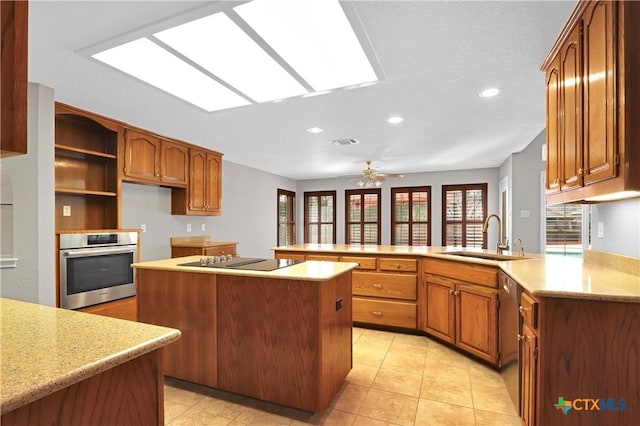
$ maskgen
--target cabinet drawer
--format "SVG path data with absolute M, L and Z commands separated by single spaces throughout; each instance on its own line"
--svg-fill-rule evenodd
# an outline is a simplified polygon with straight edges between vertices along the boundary
M 355 269 L 366 270 L 376 270 L 376 258 L 372 257 L 366 257 L 346 256 L 342 256 L 340 261 L 347 262 L 355 262 L 360 265 Z
M 306 257 L 304 253 L 302 252 L 298 253 L 286 252 L 276 252 L 275 255 L 275 259 L 283 259 L 300 260 L 304 261 Z
M 417 259 L 393 258 L 380 258 L 379 267 L 381 271 L 398 271 L 417 272 Z
M 452 278 L 471 283 L 498 289 L 498 268 L 493 266 L 488 266 L 458 261 L 454 261 L 431 258 L 427 258 L 422 261 L 423 272 Z
M 309 255 L 306 255 L 306 260 L 327 261 L 339 262 L 339 256 L 337 255 L 312 254 L 311 254 L 307 254 Z
M 523 322 L 531 327 L 535 329 L 537 328 L 537 320 L 538 302 L 526 293 L 521 293 L 521 302 L 519 308 L 520 313 L 523 318 Z
M 416 329 L 416 304 L 408 302 L 382 301 L 366 299 L 353 297 L 353 321 L 367 323 Z
M 211 256 L 229 255 L 237 256 L 236 245 L 223 245 L 221 246 L 206 247 L 204 251 L 204 255 Z
M 354 271 L 352 277 L 352 286 L 354 295 L 374 296 L 379 297 L 399 299 L 416 300 L 416 283 L 417 279 L 415 274 L 402 274 L 380 273 L 362 272 Z

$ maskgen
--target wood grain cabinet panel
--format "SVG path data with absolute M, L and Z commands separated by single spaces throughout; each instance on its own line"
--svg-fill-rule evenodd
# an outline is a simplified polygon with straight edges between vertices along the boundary
M 377 266 L 377 257 L 347 256 L 340 256 L 340 261 L 345 262 L 353 262 L 358 263 L 358 267 L 355 269 L 362 270 L 376 270 Z
M 498 280 L 498 268 L 437 259 L 422 259 L 422 280 L 419 297 L 421 307 L 419 328 L 423 331 L 455 346 L 477 357 L 496 365 L 499 363 L 498 354 L 498 319 L 499 315 L 497 286 Z M 493 285 L 490 285 L 489 277 L 494 277 Z M 466 276 L 466 280 L 459 279 Z M 478 278 L 478 282 L 472 280 Z
M 79 311 L 115 318 L 118 318 L 133 321 L 138 321 L 137 312 L 137 299 L 135 296 L 127 298 L 79 309 Z
M 377 299 L 353 297 L 353 321 L 358 322 L 412 329 L 416 329 L 416 304 L 408 302 L 392 301 Z
M 379 271 L 390 271 L 417 272 L 417 259 L 395 258 L 391 258 L 381 257 L 379 260 Z
M 2 157 L 27 153 L 27 92 L 28 32 L 28 13 L 29 5 L 27 1 L 8 1 L 2 0 L 0 4 L 0 44 L 1 48 L 0 75 L 0 139 L 1 143 L 0 156 Z
M 416 300 L 416 276 L 413 274 L 378 273 L 353 271 L 353 295 L 381 297 L 395 299 L 399 299 Z
M 217 388 L 218 380 L 217 357 L 217 302 L 216 275 L 196 273 L 171 273 L 156 270 L 136 269 L 138 290 L 138 321 L 179 329 L 182 334 L 179 340 L 165 347 L 165 375 Z
M 186 187 L 188 183 L 189 159 L 188 153 L 190 148 L 185 144 L 171 141 L 160 138 L 152 134 L 131 129 L 127 129 L 125 133 L 123 154 L 124 158 L 123 178 L 128 181 L 143 183 L 152 183 L 167 186 Z
M 531 327 L 526 322 L 523 326 L 522 336 L 520 336 L 521 346 L 521 377 L 520 382 L 521 390 L 520 397 L 521 417 L 524 426 L 532 426 L 536 425 L 536 414 L 537 404 L 536 397 L 538 364 L 537 366 L 538 341 L 538 337 Z
M 187 190 L 177 189 L 172 189 L 172 214 L 179 215 L 220 215 L 222 211 L 222 155 L 216 152 L 201 149 L 191 148 L 189 151 L 189 182 Z
M 632 148 L 638 144 L 640 124 L 633 118 L 638 116 L 640 84 L 633 76 L 640 74 L 640 62 L 637 58 L 637 41 L 640 37 L 640 3 L 632 1 L 586 1 L 578 3 L 559 37 L 542 65 L 546 78 L 547 132 L 547 199 L 551 204 L 575 201 L 621 191 L 640 190 L 640 170 L 632 165 L 640 163 L 640 151 Z

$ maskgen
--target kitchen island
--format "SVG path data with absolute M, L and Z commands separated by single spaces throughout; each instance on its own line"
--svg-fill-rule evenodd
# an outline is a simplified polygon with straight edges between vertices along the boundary
M 162 351 L 164 346 L 179 339 L 180 334 L 178 330 L 6 299 L 0 299 L 1 331 L 0 360 L 1 364 L 0 391 L 1 423 L 6 425 L 73 424 L 110 425 L 164 425 L 164 411 L 162 369 Z
M 640 259 L 589 250 L 580 258 L 527 253 L 523 258 L 516 253 L 497 255 L 495 251 L 446 247 L 373 246 L 316 244 L 299 244 L 274 248 L 276 258 L 355 260 L 360 265 L 354 272 L 354 315 L 369 326 L 398 326 L 424 332 L 497 367 L 503 367 L 508 353 L 499 340 L 505 336 L 514 342 L 516 359 L 520 356 L 517 366 L 520 414 L 524 425 L 637 425 L 640 418 L 640 268 Z M 517 304 L 512 312 L 501 306 L 498 295 L 510 281 L 516 289 Z M 411 307 L 411 321 L 399 321 L 395 312 L 406 306 Z M 510 336 L 502 330 L 513 330 Z
M 305 262 L 268 271 L 186 265 L 199 262 L 199 255 L 133 264 L 137 275 L 139 321 L 182 329 L 182 340 L 166 349 L 165 357 L 165 375 L 192 382 L 311 412 L 322 412 L 328 406 L 352 367 L 352 330 L 351 271 L 357 264 L 347 262 Z

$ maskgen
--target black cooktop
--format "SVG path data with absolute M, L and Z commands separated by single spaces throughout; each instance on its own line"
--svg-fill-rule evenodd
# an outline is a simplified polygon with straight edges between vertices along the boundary
M 265 271 L 271 271 L 282 268 L 305 262 L 301 260 L 280 259 L 244 258 L 240 257 L 229 261 L 209 262 L 204 266 L 200 261 L 178 264 L 178 266 L 204 267 L 211 268 L 246 270 Z

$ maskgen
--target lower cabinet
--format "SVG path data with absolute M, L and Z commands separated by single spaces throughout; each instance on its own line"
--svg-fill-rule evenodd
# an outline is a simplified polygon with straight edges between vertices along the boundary
M 134 296 L 110 302 L 108 302 L 84 308 L 78 309 L 78 311 L 115 318 L 136 321 L 138 320 L 137 309 L 137 301 L 136 296 Z
M 521 343 L 521 391 L 520 395 L 521 417 L 523 421 L 523 425 L 532 426 L 536 424 L 536 394 L 537 370 L 537 353 L 538 339 L 536 334 L 532 328 L 524 323 L 522 334 L 520 335 Z
M 284 251 L 278 250 L 274 255 L 278 259 L 354 262 L 360 265 L 353 271 L 352 282 L 353 308 L 353 321 L 357 323 L 413 329 L 417 329 L 417 279 L 418 261 L 417 257 L 407 256 L 365 255 L 361 256 L 322 252 Z
M 483 271 L 487 277 L 477 283 L 464 281 L 457 278 L 430 273 L 429 270 L 446 271 L 449 267 L 456 275 L 474 277 L 473 269 L 478 268 L 474 265 L 429 259 L 423 261 L 423 277 L 420 289 L 422 303 L 418 328 L 423 331 L 493 364 L 498 364 L 498 302 L 497 279 L 497 268 L 495 272 L 495 286 L 490 285 L 493 281 L 487 278 L 489 271 Z M 465 274 L 465 268 L 470 268 L 469 274 Z

